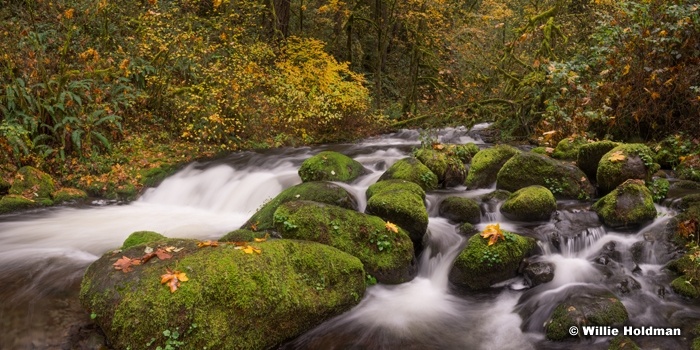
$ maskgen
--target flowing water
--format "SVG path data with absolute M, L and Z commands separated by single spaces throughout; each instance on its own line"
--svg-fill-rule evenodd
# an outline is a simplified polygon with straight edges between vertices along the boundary
M 551 342 L 544 339 L 543 325 L 556 305 L 570 295 L 603 289 L 611 290 L 622 300 L 630 315 L 630 326 L 682 327 L 682 337 L 633 337 L 642 348 L 675 349 L 689 347 L 691 326 L 700 319 L 700 308 L 675 295 L 668 286 L 673 276 L 662 267 L 676 255 L 663 241 L 666 220 L 676 213 L 666 207 L 658 206 L 659 216 L 654 222 L 635 232 L 613 231 L 603 226 L 589 209 L 590 203 L 560 200 L 556 216 L 548 222 L 528 223 L 510 221 L 500 215 L 498 202 L 483 203 L 482 220 L 477 230 L 497 221 L 505 229 L 536 238 L 541 252 L 535 259 L 553 264 L 556 270 L 552 282 L 529 288 L 522 278 L 512 279 L 486 291 L 470 292 L 453 288 L 448 281 L 448 274 L 454 260 L 466 242 L 466 238 L 457 233 L 456 225 L 437 215 L 437 206 L 448 194 L 476 198 L 492 190 L 467 190 L 460 188 L 432 192 L 426 197 L 430 218 L 425 247 L 419 258 L 419 271 L 415 280 L 399 285 L 376 285 L 369 288 L 359 305 L 282 347 L 290 349 L 607 349 L 609 337 L 589 337 L 579 341 Z M 63 207 L 0 216 L 0 349 L 46 349 L 99 348 L 101 339 L 77 301 L 80 279 L 86 267 L 104 253 L 118 247 L 131 232 L 150 229 L 172 237 L 215 239 L 240 226 L 266 201 L 288 187 L 300 183 L 297 170 L 303 160 L 322 150 L 337 150 L 352 157 L 373 171 L 345 188 L 356 196 L 362 211 L 366 204 L 364 192 L 393 162 L 404 157 L 420 144 L 418 131 L 406 131 L 351 144 L 238 153 L 211 162 L 191 164 L 129 204 L 94 202 L 91 206 Z M 483 142 L 469 137 L 465 129 L 447 129 L 440 132 L 440 141 L 447 143 Z

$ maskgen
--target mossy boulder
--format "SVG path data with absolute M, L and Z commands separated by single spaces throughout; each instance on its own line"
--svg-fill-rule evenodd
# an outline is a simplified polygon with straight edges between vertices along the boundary
M 307 201 L 295 201 L 282 204 L 274 213 L 275 229 L 285 238 L 306 240 L 326 244 L 357 257 L 362 262 L 367 273 L 375 277 L 379 282 L 394 284 L 401 283 L 411 280 L 415 274 L 415 259 L 413 245 L 406 231 L 400 228 L 396 233 L 387 228 L 384 221 L 378 217 L 361 213 L 331 205 Z
M 86 192 L 78 189 L 72 188 L 61 188 L 53 193 L 52 196 L 55 202 L 58 203 L 79 200 L 89 198 Z
M 506 217 L 512 220 L 523 221 L 536 221 L 549 220 L 552 214 L 556 211 L 557 207 L 556 199 L 549 189 L 538 185 L 534 185 L 523 188 L 511 194 L 507 200 L 503 204 L 500 209 L 501 213 Z
M 547 187 L 557 198 L 576 199 L 587 199 L 594 196 L 596 190 L 582 171 L 573 165 L 531 152 L 520 152 L 508 160 L 497 174 L 497 188 L 513 192 L 525 187 L 536 185 Z
M 380 178 L 380 181 L 392 179 L 397 179 L 412 182 L 417 184 L 425 191 L 436 189 L 438 186 L 438 177 L 427 167 L 417 159 L 414 157 L 407 157 L 396 162 L 385 171 Z
M 248 229 L 252 229 L 258 231 L 273 229 L 273 215 L 276 209 L 283 203 L 296 200 L 307 200 L 335 205 L 349 209 L 357 210 L 357 202 L 353 195 L 339 185 L 329 182 L 320 181 L 318 182 L 305 182 L 286 189 L 270 201 L 265 203 L 241 228 Z
M 466 177 L 467 171 L 461 159 L 455 156 L 437 150 L 422 148 L 414 153 L 415 157 L 435 174 L 437 174 L 439 186 L 447 188 L 462 185 Z
M 55 191 L 55 185 L 53 179 L 47 174 L 31 166 L 26 166 L 19 169 L 9 190 L 9 194 L 20 195 L 26 198 L 51 198 L 51 194 Z
M 490 187 L 494 182 L 499 171 L 504 164 L 513 156 L 520 152 L 513 147 L 506 145 L 498 145 L 493 147 L 481 150 L 473 158 L 466 179 L 465 184 L 469 189 L 486 188 Z
M 456 156 L 465 164 L 470 163 L 474 155 L 481 150 L 477 145 L 471 142 L 464 144 L 455 144 L 446 146 L 446 152 L 447 152 Z
M 569 328 L 573 326 L 622 326 L 629 318 L 627 310 L 619 299 L 611 293 L 602 291 L 594 294 L 586 293 L 576 294 L 559 304 L 553 311 L 549 319 L 545 324 L 545 334 L 548 339 L 557 341 L 566 339 L 572 337 L 569 333 Z
M 682 247 L 700 237 L 700 224 L 691 224 L 700 222 L 700 204 L 690 204 L 685 210 L 674 217 L 667 223 L 668 239 L 680 247 Z
M 612 338 L 609 345 L 608 350 L 642 350 L 633 340 L 628 337 L 619 335 L 621 336 L 616 336 Z
M 558 142 L 552 154 L 553 158 L 561 160 L 575 160 L 577 159 L 580 147 L 588 143 L 586 139 L 582 137 L 571 137 L 569 138 L 565 138 Z
M 23 197 L 19 195 L 7 195 L 0 198 L 0 214 L 7 213 L 15 211 L 39 207 L 42 205 L 40 202 L 34 201 Z
M 125 250 L 135 246 L 142 245 L 150 243 L 157 242 L 167 239 L 167 238 L 159 233 L 151 231 L 138 231 L 129 235 L 125 240 L 121 248 L 123 250 Z
M 365 211 L 367 214 L 374 215 L 391 222 L 406 230 L 411 238 L 416 244 L 420 244 L 427 230 L 428 222 L 428 213 L 424 201 L 424 195 L 419 194 L 413 183 L 407 183 L 403 184 L 395 182 L 388 185 L 382 184 L 389 181 L 381 181 L 369 187 L 367 191 L 368 197 L 367 205 Z
M 578 148 L 578 154 L 576 160 L 577 165 L 586 175 L 590 179 L 595 180 L 597 172 L 598 165 L 602 157 L 612 149 L 620 145 L 620 143 L 606 140 L 607 141 L 601 141 L 589 143 L 582 145 Z
M 689 280 L 687 276 L 681 276 L 671 281 L 671 289 L 678 294 L 687 298 L 696 299 L 700 296 L 700 292 L 696 286 Z
M 640 144 L 624 144 L 614 148 L 603 155 L 600 160 L 596 173 L 596 178 L 598 186 L 602 194 L 606 194 L 613 190 L 628 179 L 639 179 L 644 180 L 651 179 L 651 177 L 659 168 L 658 164 L 654 163 L 653 152 L 646 145 Z
M 245 229 L 240 229 L 229 232 L 218 240 L 221 242 L 253 242 L 256 238 L 261 239 L 268 235 L 266 231 L 256 231 Z
M 600 199 L 593 205 L 593 209 L 605 224 L 613 228 L 626 227 L 636 227 L 654 219 L 657 214 L 652 195 L 643 180 L 635 180 L 631 179 L 626 181 L 613 191 Z
M 349 182 L 364 174 L 369 173 L 362 164 L 349 157 L 337 152 L 331 151 L 323 151 L 305 160 L 302 164 L 298 172 L 303 182 L 316 181 L 334 181 Z
M 536 241 L 532 238 L 504 231 L 505 240 L 500 240 L 489 247 L 488 240 L 476 234 L 469 239 L 466 246 L 457 258 L 449 274 L 449 280 L 456 285 L 474 290 L 485 289 L 496 283 L 515 277 L 522 260 L 532 254 L 536 246 Z
M 676 167 L 676 172 L 679 179 L 700 182 L 700 155 L 695 154 L 685 157 L 681 163 Z
M 383 192 L 404 191 L 408 191 L 422 198 L 420 200 L 425 200 L 426 193 L 420 186 L 415 183 L 403 180 L 383 180 L 375 183 L 368 187 L 366 191 L 366 198 L 370 198 L 376 194 Z
M 466 223 L 476 224 L 480 222 L 481 212 L 479 204 L 474 200 L 469 198 L 453 196 L 451 196 L 444 199 L 439 206 L 439 215 L 457 223 Z
M 365 289 L 365 274 L 361 263 L 357 258 L 329 246 L 313 242 L 286 240 L 273 240 L 255 244 L 262 254 L 248 254 L 232 245 L 222 245 L 210 248 L 198 248 L 195 240 L 166 239 L 159 242 L 160 246 L 172 246 L 183 248 L 167 261 L 154 258 L 126 273 L 115 269 L 113 265 L 121 256 L 138 257 L 143 255 L 144 245 L 133 246 L 117 255 L 106 253 L 87 269 L 81 285 L 80 301 L 103 331 L 114 349 L 153 349 L 157 346 L 164 348 L 174 332 L 178 332 L 182 347 L 192 349 L 270 349 L 309 330 L 326 320 L 347 311 L 361 300 Z M 159 281 L 167 269 L 184 272 L 188 278 L 174 293 Z

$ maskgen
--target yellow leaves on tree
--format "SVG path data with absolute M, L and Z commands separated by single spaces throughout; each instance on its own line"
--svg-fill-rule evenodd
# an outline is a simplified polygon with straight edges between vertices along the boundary
M 500 227 L 500 224 L 491 224 L 486 226 L 486 228 L 480 234 L 482 238 L 488 239 L 488 245 L 490 246 L 496 243 L 500 240 L 505 240 L 504 234 Z
M 389 231 L 393 232 L 394 233 L 398 233 L 398 229 L 397 225 L 388 221 L 385 224 L 385 228 Z
M 626 156 L 621 152 L 623 151 L 617 151 L 611 154 L 611 155 L 608 159 L 609 161 L 614 162 L 625 160 Z
M 167 285 L 170 289 L 171 293 L 174 293 L 180 286 L 180 282 L 185 282 L 189 280 L 185 273 L 177 270 L 170 270 L 168 267 L 166 270 L 166 274 L 161 275 L 161 284 L 167 283 Z

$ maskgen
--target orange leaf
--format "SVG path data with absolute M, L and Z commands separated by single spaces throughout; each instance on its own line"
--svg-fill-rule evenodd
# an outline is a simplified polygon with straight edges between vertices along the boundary
M 173 293 L 180 287 L 180 282 L 184 282 L 189 280 L 185 273 L 175 270 L 173 271 L 166 267 L 166 274 L 161 275 L 161 284 L 167 284 L 170 289 L 171 293 Z
M 269 232 L 268 234 L 267 232 L 263 238 L 254 238 L 254 241 L 257 242 L 265 242 L 269 237 Z
M 624 160 L 626 157 L 623 153 L 622 155 L 622 151 L 617 151 L 613 153 L 612 153 L 610 157 L 608 158 L 610 162 L 615 162 Z
M 165 260 L 173 258 L 172 257 L 172 255 L 167 253 L 164 249 L 160 248 L 159 247 L 155 253 L 157 257 L 161 260 Z
M 398 233 L 398 228 L 396 224 L 390 223 L 392 222 L 387 221 L 385 224 L 385 228 L 389 231 L 396 233 Z
M 207 241 L 198 242 L 197 245 L 199 247 L 218 247 L 219 244 L 218 241 L 217 241 L 205 240 Z
M 489 240 L 488 246 L 495 244 L 499 240 L 505 240 L 503 232 L 500 228 L 500 224 L 491 224 L 486 226 L 485 230 L 481 232 L 480 236 Z
M 132 266 L 141 264 L 141 261 L 138 259 L 132 259 L 128 257 L 124 256 L 123 257 L 117 260 L 113 265 L 117 270 L 121 270 L 125 273 L 132 271 Z

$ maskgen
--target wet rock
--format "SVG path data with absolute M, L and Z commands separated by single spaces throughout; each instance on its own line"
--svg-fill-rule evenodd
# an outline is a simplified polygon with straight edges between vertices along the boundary
M 477 233 L 479 233 L 479 230 L 474 227 L 471 223 L 466 222 L 459 226 L 458 231 L 458 233 L 462 234 L 464 236 L 469 237 Z
M 476 224 L 480 222 L 481 212 L 479 205 L 472 199 L 463 197 L 451 196 L 444 199 L 439 206 L 439 215 L 457 223 L 462 223 L 467 222 L 472 224 Z
M 548 189 L 542 186 L 535 185 L 522 188 L 511 194 L 507 200 L 503 204 L 500 209 L 501 213 L 509 219 L 519 221 L 536 221 L 549 220 L 552 215 L 556 210 L 557 206 L 555 197 Z
M 628 319 L 628 314 L 626 309 L 619 299 L 612 294 L 608 292 L 607 293 L 585 294 L 575 294 L 559 304 L 552 313 L 549 319 L 545 324 L 545 334 L 548 340 L 563 340 L 571 337 L 568 331 L 570 326 L 622 326 Z
M 35 168 L 28 166 L 26 166 L 19 169 L 14 179 L 12 186 L 9 190 L 9 194 L 20 195 L 32 199 L 50 198 L 52 193 L 55 191 L 55 185 L 53 179 L 47 174 Z
M 482 195 L 480 199 L 484 202 L 494 203 L 506 201 L 512 192 L 504 190 L 495 190 L 495 191 Z
M 375 215 L 385 220 L 396 224 L 407 231 L 415 244 L 420 244 L 427 230 L 428 224 L 428 213 L 424 203 L 425 193 L 421 188 L 414 183 L 401 180 L 388 180 L 378 182 L 369 187 L 367 191 L 368 199 L 365 212 L 371 215 Z
M 574 199 L 586 199 L 592 197 L 595 193 L 595 189 L 582 171 L 573 165 L 531 152 L 521 152 L 508 160 L 497 174 L 497 188 L 511 191 L 515 191 L 525 187 L 536 185 L 548 188 L 557 198 Z
M 500 145 L 481 150 L 473 157 L 465 183 L 469 189 L 488 188 L 493 184 L 497 174 L 504 164 L 519 151 L 513 147 L 506 145 Z
M 438 188 L 438 177 L 429 168 L 424 165 L 417 159 L 413 157 L 407 157 L 396 162 L 384 172 L 380 178 L 380 181 L 392 179 L 404 180 L 418 184 L 423 190 L 428 191 Z
M 630 276 L 623 275 L 621 276 L 617 276 L 613 278 L 607 282 L 614 286 L 615 290 L 616 290 L 623 295 L 629 294 L 634 291 L 641 290 L 641 284 L 635 279 Z
M 331 151 L 324 151 L 305 160 L 302 164 L 298 172 L 303 182 L 316 181 L 334 181 L 349 182 L 360 176 L 368 173 L 368 170 L 358 162 L 340 153 Z
M 549 282 L 553 280 L 555 272 L 555 265 L 551 263 L 542 261 L 528 262 L 526 260 L 523 270 L 523 275 L 526 281 L 530 287 L 535 287 L 535 286 Z
M 613 191 L 597 201 L 593 206 L 593 208 L 605 224 L 611 227 L 617 228 L 626 227 L 637 227 L 654 219 L 657 214 L 651 193 L 645 185 L 644 180 L 637 180 L 631 179 L 626 181 Z
M 411 280 L 415 275 L 416 270 L 413 244 L 407 232 L 399 226 L 396 233 L 386 226 L 385 222 L 382 218 L 330 205 L 307 201 L 294 201 L 282 204 L 274 213 L 275 228 L 285 239 L 295 239 L 318 242 L 331 246 L 356 257 L 362 262 L 367 273 L 373 276 L 381 283 L 397 284 Z
M 53 193 L 52 196 L 55 203 L 60 203 L 79 200 L 89 198 L 86 192 L 78 189 L 72 188 L 61 188 Z
M 689 280 L 687 276 L 681 276 L 671 281 L 671 287 L 674 292 L 684 297 L 692 299 L 696 299 L 700 297 L 700 292 L 696 286 Z
M 598 165 L 602 157 L 612 149 L 620 145 L 618 142 L 606 141 L 599 141 L 579 146 L 577 160 L 577 165 L 586 175 L 589 179 L 594 180 L 596 179 Z
M 40 207 L 42 204 L 38 202 L 31 200 L 19 195 L 7 195 L 0 198 L 0 214 L 31 208 Z
M 650 179 L 652 174 L 659 168 L 658 164 L 654 163 L 653 157 L 653 153 L 646 145 L 640 144 L 624 144 L 614 148 L 605 154 L 600 160 L 596 174 L 597 183 L 601 193 L 606 194 L 613 190 L 628 179 L 637 179 L 641 180 Z
M 467 171 L 461 159 L 456 156 L 447 154 L 447 153 L 431 149 L 421 148 L 414 153 L 416 158 L 427 167 L 435 174 L 437 175 L 439 185 L 444 188 L 448 188 L 458 186 L 463 184 L 466 177 Z
M 607 243 L 602 247 L 594 261 L 602 265 L 608 265 L 612 261 L 617 262 L 621 262 L 622 257 L 620 252 L 616 250 L 616 242 L 612 241 Z

